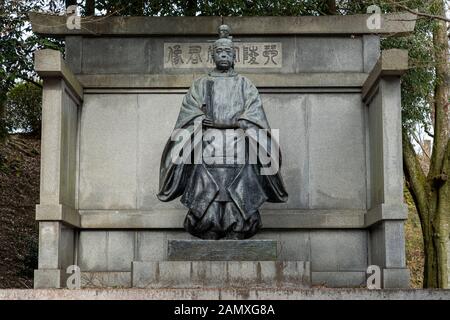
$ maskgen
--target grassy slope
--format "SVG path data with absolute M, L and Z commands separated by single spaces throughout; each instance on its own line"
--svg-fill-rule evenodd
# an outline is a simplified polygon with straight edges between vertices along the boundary
M 0 143 L 0 288 L 32 288 L 33 269 L 37 268 L 37 249 L 38 237 L 37 224 L 35 220 L 35 205 L 38 201 L 39 192 L 40 140 L 26 135 L 11 135 L 4 143 Z

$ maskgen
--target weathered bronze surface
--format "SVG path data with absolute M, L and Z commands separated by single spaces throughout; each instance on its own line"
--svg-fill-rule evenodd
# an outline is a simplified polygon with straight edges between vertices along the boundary
M 205 239 L 243 239 L 252 237 L 262 226 L 260 215 L 258 209 L 265 202 L 286 202 L 288 196 L 279 170 L 270 175 L 261 175 L 261 168 L 265 162 L 261 158 L 261 153 L 256 153 L 257 162 L 248 161 L 251 150 L 251 137 L 243 132 L 256 132 L 260 129 L 270 129 L 258 91 L 249 79 L 238 74 L 234 69 L 234 60 L 235 54 L 228 27 L 222 25 L 219 29 L 220 38 L 213 45 L 213 57 L 216 67 L 208 75 L 194 81 L 184 98 L 174 131 L 181 129 L 187 130 L 191 137 L 197 135 L 200 126 L 204 138 L 196 142 L 195 138 L 190 140 L 188 148 L 183 141 L 183 150 L 187 149 L 190 154 L 189 159 L 193 158 L 196 148 L 200 143 L 202 152 L 202 160 L 199 164 L 194 161 L 185 161 L 181 163 L 173 163 L 173 152 L 178 152 L 180 140 L 170 138 L 163 152 L 160 170 L 160 186 L 158 197 L 161 201 L 170 201 L 182 195 L 181 201 L 189 210 L 184 222 L 185 229 L 193 235 Z M 267 140 L 253 139 L 258 148 L 263 148 L 266 157 L 273 158 L 272 149 L 276 150 L 279 168 L 281 164 L 281 155 L 278 148 L 272 148 L 277 143 L 269 133 Z M 233 150 L 230 157 L 230 152 L 217 152 L 217 150 Z M 208 140 L 208 136 L 215 137 Z

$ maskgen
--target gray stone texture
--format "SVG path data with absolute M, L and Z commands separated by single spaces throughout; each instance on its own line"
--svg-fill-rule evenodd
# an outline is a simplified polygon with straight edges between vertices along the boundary
M 185 261 L 189 260 L 194 261 L 202 260 L 213 261 L 277 261 L 277 241 L 271 240 L 169 240 L 167 258 L 175 261 L 180 260 Z
M 79 237 L 79 242 L 78 263 L 82 271 L 96 272 L 105 271 L 130 271 L 131 266 L 131 262 L 134 258 L 135 250 L 135 232 L 131 231 L 81 231 Z
M 63 101 L 61 113 L 61 171 L 60 190 L 61 190 L 60 203 L 72 208 L 76 208 L 76 190 L 77 184 L 76 179 L 77 146 L 78 138 L 78 119 L 79 111 L 76 99 L 72 96 L 66 93 L 63 97 Z M 68 90 L 64 84 L 64 91 Z
M 311 277 L 312 281 L 312 285 L 321 286 L 331 288 L 360 287 L 366 287 L 366 276 L 365 272 L 331 272 L 312 272 Z
M 410 274 L 409 270 L 406 268 L 391 268 L 387 269 L 383 269 L 382 278 L 382 284 L 383 288 L 388 289 L 390 289 L 409 288 Z
M 365 35 L 362 37 L 363 45 L 363 50 L 364 72 L 369 73 L 374 67 L 380 55 L 380 39 L 381 38 L 376 35 Z
M 263 216 L 265 229 L 310 229 L 360 229 L 372 224 L 371 221 L 381 216 L 376 212 L 372 215 L 373 219 L 368 219 L 365 210 L 345 209 L 334 210 L 332 209 L 292 209 L 280 210 L 267 208 L 263 208 L 260 213 Z M 186 209 L 157 209 L 153 210 L 79 210 L 81 217 L 81 227 L 86 229 L 112 228 L 117 229 L 123 228 L 142 229 L 179 229 L 183 227 L 183 222 L 186 215 Z
M 82 49 L 81 74 L 190 74 L 193 69 L 182 69 L 164 68 L 164 43 L 188 42 L 193 43 L 206 42 L 211 37 L 194 37 L 187 39 L 182 37 L 146 38 L 136 37 L 124 38 L 110 37 L 96 38 L 84 37 L 81 43 Z M 363 38 L 359 36 L 355 37 L 304 37 L 300 36 L 272 37 L 260 37 L 236 36 L 241 42 L 280 42 L 283 48 L 282 67 L 276 69 L 276 72 L 284 74 L 308 72 L 364 72 L 364 59 L 376 61 L 376 56 L 368 55 L 364 57 L 363 52 Z M 244 72 L 255 73 L 268 73 L 265 68 L 246 68 Z M 206 73 L 209 68 L 196 68 L 195 73 Z M 69 50 L 68 54 L 74 52 L 78 60 L 78 48 Z M 78 38 L 70 38 L 69 42 L 79 42 Z M 68 55 L 67 59 L 71 62 L 72 57 Z M 76 43 L 70 47 L 76 47 L 80 45 Z M 97 55 L 100 50 L 103 55 Z M 71 64 L 78 64 L 76 60 Z M 235 69 L 239 72 L 239 68 Z
M 309 208 L 334 208 L 338 209 L 347 208 L 357 209 L 366 208 L 365 177 L 366 173 L 365 162 L 363 109 L 361 104 L 359 95 L 352 95 L 311 95 L 309 106 L 310 110 L 308 135 L 309 151 L 309 184 L 308 193 L 310 197 Z
M 74 263 L 74 231 L 71 227 L 66 226 L 59 222 L 52 222 L 39 222 L 39 256 L 38 265 L 39 269 L 65 269 Z
M 136 289 L 127 289 L 101 288 L 76 290 L 60 289 L 44 289 L 40 290 L 8 289 L 0 290 L 0 300 L 134 300 L 252 300 L 419 300 L 450 300 L 450 290 L 422 289 L 402 289 L 372 290 L 361 288 L 335 288 L 331 289 L 319 287 L 310 289 L 296 288 L 206 288 L 184 288 L 176 289 L 172 288 Z
M 216 36 L 218 27 L 223 23 L 233 26 L 234 34 L 285 35 L 293 34 L 330 35 L 381 34 L 390 34 L 401 35 L 413 32 L 417 15 L 407 12 L 384 14 L 380 16 L 380 28 L 369 28 L 367 22 L 372 15 L 368 14 L 348 15 L 300 16 L 285 17 L 269 16 L 239 17 L 162 17 L 133 17 L 113 16 L 106 19 L 102 17 L 91 17 L 81 18 L 81 28 L 68 29 L 66 25 L 66 20 L 65 16 L 50 15 L 34 12 L 30 12 L 30 18 L 34 32 L 40 34 L 58 36 L 78 35 L 119 36 L 129 36 L 136 35 L 153 36 L 182 35 L 189 37 L 200 35 Z
M 34 270 L 34 289 L 39 289 L 58 288 L 62 288 L 65 286 L 64 281 L 64 274 L 63 270 L 57 269 L 43 269 L 39 268 L 41 269 Z
M 392 268 L 406 268 L 404 229 L 404 221 L 383 221 L 371 229 L 370 236 L 370 263 L 381 267 Z
M 131 272 L 106 272 L 81 272 L 81 288 L 85 289 L 92 288 L 131 288 Z
M 367 267 L 368 258 L 367 253 L 367 231 L 339 230 L 331 230 L 321 231 L 310 231 L 311 243 L 311 270 L 315 272 L 320 271 L 326 271 L 330 272 L 339 271 L 354 271 L 365 272 Z
M 253 239 L 276 239 L 278 247 L 277 249 L 278 255 L 277 259 L 280 261 L 287 261 L 291 260 L 296 261 L 310 261 L 310 253 L 311 249 L 310 240 L 310 235 L 309 231 L 299 230 L 287 230 L 282 232 L 261 230 Z
M 176 288 L 185 288 L 200 287 L 204 288 L 227 287 L 293 287 L 297 288 L 310 286 L 310 278 L 309 263 L 301 261 L 285 261 L 281 262 L 273 261 L 158 261 L 149 262 L 145 261 L 133 261 L 132 268 L 132 286 L 140 288 L 163 288 L 167 287 Z
M 358 94 L 307 94 L 302 95 L 288 94 L 262 94 L 263 103 L 272 128 L 280 130 L 280 143 L 283 154 L 282 172 L 290 195 L 287 204 L 265 204 L 262 209 L 365 209 L 366 195 L 366 167 L 363 105 Z M 177 115 L 182 96 L 177 94 L 124 94 L 86 94 L 81 120 L 79 209 L 127 210 L 185 209 L 178 201 L 163 203 L 156 198 L 159 176 L 159 158 Z M 288 120 L 284 119 L 285 114 L 291 114 Z M 335 161 L 345 157 L 346 161 Z
M 81 120 L 80 155 L 80 176 L 79 205 L 80 209 L 86 208 L 95 209 L 136 209 L 136 181 L 137 173 L 136 169 L 137 131 L 137 117 L 136 104 L 137 100 L 135 95 L 114 95 L 85 96 Z

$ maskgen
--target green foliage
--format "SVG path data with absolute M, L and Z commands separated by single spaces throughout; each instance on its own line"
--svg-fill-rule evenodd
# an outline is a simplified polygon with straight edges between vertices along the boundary
M 33 61 L 33 54 L 36 49 L 47 48 L 63 50 L 63 42 L 60 40 L 51 39 L 38 36 L 32 33 L 31 26 L 28 20 L 28 12 L 33 11 L 42 11 L 43 8 L 48 12 L 53 12 L 59 8 L 58 3 L 62 1 L 28 0 L 5 0 L 0 3 L 0 105 L 0 138 L 4 137 L 7 131 L 4 110 L 8 92 L 15 84 L 20 79 L 32 82 L 36 82 L 38 78 L 34 70 Z
M 402 79 L 401 92 L 402 90 L 402 122 L 404 130 L 408 132 L 415 131 L 419 127 L 431 133 L 431 116 L 434 88 L 436 79 L 434 71 L 435 64 L 432 34 L 432 30 L 436 22 L 435 20 L 423 17 L 419 17 L 416 22 L 415 32 L 411 35 L 399 37 L 397 36 L 392 36 L 382 39 L 381 45 L 382 49 L 387 49 L 396 48 L 408 50 L 409 58 L 409 69 Z M 378 0 L 376 1 L 338 1 L 341 5 L 341 12 L 346 14 L 365 13 L 367 7 L 373 4 L 378 5 L 383 13 L 387 13 L 401 11 L 405 11 L 404 7 L 412 9 L 417 9 L 422 13 L 437 14 L 436 9 L 437 0 L 414 0 L 396 1 Z M 395 2 L 402 5 L 396 7 Z
M 23 83 L 19 83 L 8 92 L 5 108 L 5 123 L 6 127 L 9 132 L 20 131 L 36 133 L 36 134 L 40 132 L 41 122 L 42 89 L 39 87 L 31 83 Z
M 409 36 L 403 37 L 392 37 L 383 40 L 382 45 L 383 49 L 394 48 L 408 49 L 410 67 L 408 71 L 402 78 L 402 116 L 404 129 L 408 131 L 415 131 L 417 125 L 430 132 L 431 124 L 431 112 L 435 79 L 434 66 L 433 46 L 431 34 L 431 29 L 433 25 L 432 21 L 422 19 L 417 22 L 415 33 Z
M 326 1 L 309 1 L 291 0 L 272 1 L 268 0 L 259 0 L 255 1 L 245 0 L 234 0 L 228 1 L 224 0 L 220 1 L 199 1 L 198 10 L 201 15 L 210 16 L 214 15 L 225 16 L 285 16 L 308 15 L 319 15 L 321 7 L 324 7 Z M 317 5 L 320 2 L 322 5 Z
M 36 76 L 33 66 L 33 52 L 38 49 L 43 48 L 47 48 L 63 50 L 61 41 L 54 40 L 37 36 L 32 33 L 31 26 L 28 22 L 28 12 L 33 11 L 37 11 L 44 6 L 49 1 L 20 1 L 8 0 L 1 3 L 0 8 L 0 27 L 1 31 L 0 36 L 0 89 L 3 93 L 8 91 L 14 84 L 17 79 L 35 80 Z
M 267 0 L 173 0 L 166 1 L 162 0 L 138 0 L 134 1 L 112 0 L 98 0 L 95 7 L 102 12 L 112 15 L 133 15 L 156 16 L 193 16 L 197 15 L 204 16 L 248 16 L 267 15 L 271 16 L 302 15 L 314 15 L 325 14 L 327 6 L 327 0 L 281 0 L 277 1 Z

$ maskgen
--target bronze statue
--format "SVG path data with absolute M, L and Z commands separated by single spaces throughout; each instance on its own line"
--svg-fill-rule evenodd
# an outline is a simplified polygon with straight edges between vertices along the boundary
M 160 171 L 160 188 L 157 196 L 162 201 L 170 201 L 182 195 L 181 201 L 189 210 L 184 222 L 185 229 L 193 235 L 205 239 L 243 239 L 252 237 L 262 226 L 260 215 L 258 209 L 265 201 L 274 202 L 286 202 L 288 196 L 279 170 L 266 174 L 261 174 L 267 165 L 267 158 L 276 159 L 278 169 L 281 165 L 281 155 L 276 141 L 270 133 L 270 129 L 258 91 L 249 79 L 236 73 L 234 69 L 235 53 L 229 27 L 223 24 L 219 29 L 219 39 L 213 43 L 213 57 L 216 68 L 203 77 L 195 80 L 185 97 L 175 126 L 174 133 L 167 143 L 162 156 Z M 178 132 L 183 132 L 189 139 L 179 139 Z M 174 161 L 174 156 L 183 156 L 183 161 Z

